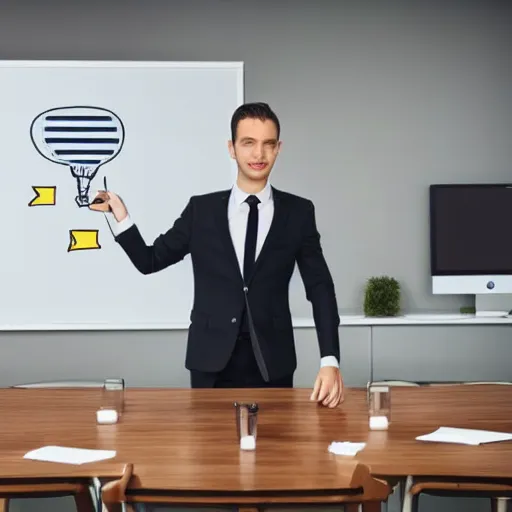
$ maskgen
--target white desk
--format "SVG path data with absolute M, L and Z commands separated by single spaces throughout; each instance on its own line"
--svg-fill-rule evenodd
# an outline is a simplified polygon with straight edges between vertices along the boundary
M 366 317 L 363 315 L 344 315 L 340 316 L 341 325 L 377 326 L 392 325 L 485 325 L 490 324 L 494 325 L 505 324 L 512 324 L 512 316 L 504 317 L 478 317 L 474 315 L 469 315 L 454 313 L 440 313 L 438 314 L 408 314 L 395 317 Z
M 340 315 L 340 326 L 371 326 L 428 325 L 489 325 L 512 324 L 512 316 L 506 317 L 478 317 L 474 315 L 467 315 L 455 313 L 419 314 L 407 314 L 394 317 L 367 317 L 363 315 Z M 104 323 L 99 324 L 62 324 L 28 325 L 6 324 L 0 325 L 0 331 L 34 331 L 38 332 L 51 331 L 151 331 L 184 330 L 189 329 L 189 323 L 147 324 L 122 324 L 122 325 Z M 293 323 L 294 328 L 315 328 L 313 318 L 294 318 Z

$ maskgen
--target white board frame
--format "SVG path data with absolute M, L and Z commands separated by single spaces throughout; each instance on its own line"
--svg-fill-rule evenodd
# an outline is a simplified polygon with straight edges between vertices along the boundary
M 245 78 L 244 73 L 245 69 L 243 61 L 172 61 L 92 60 L 0 60 L 0 68 L 53 68 L 72 67 L 85 68 L 89 67 L 102 68 L 186 68 L 197 69 L 212 68 L 237 69 L 237 88 L 238 92 L 237 103 L 242 104 L 245 100 Z M 0 332 L 69 331 L 133 331 L 182 330 L 188 329 L 190 323 L 164 323 L 152 324 L 136 323 L 132 324 L 86 323 L 56 323 L 27 325 L 15 324 L 0 324 Z M 232 181 L 236 180 L 236 163 L 232 165 Z M 300 323 L 310 324 L 307 320 Z

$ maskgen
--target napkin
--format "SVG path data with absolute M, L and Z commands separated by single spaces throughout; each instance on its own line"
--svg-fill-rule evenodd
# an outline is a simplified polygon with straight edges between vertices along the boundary
M 422 441 L 439 442 L 472 445 L 479 445 L 485 443 L 490 443 L 502 441 L 508 441 L 512 440 L 512 434 L 508 433 L 495 432 L 491 431 L 479 430 L 461 428 L 441 427 L 435 431 L 428 434 L 416 437 L 416 439 Z
M 99 450 L 85 449 L 69 447 L 53 446 L 47 446 L 31 451 L 25 454 L 23 458 L 33 460 L 51 462 L 63 463 L 79 465 L 108 459 L 115 457 L 117 451 Z
M 353 456 L 357 454 L 361 450 L 365 447 L 366 443 L 339 442 L 333 442 L 328 446 L 328 451 L 334 454 L 338 455 Z

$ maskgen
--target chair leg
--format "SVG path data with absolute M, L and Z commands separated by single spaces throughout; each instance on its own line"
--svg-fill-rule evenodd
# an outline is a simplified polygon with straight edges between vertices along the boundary
M 8 512 L 9 508 L 9 498 L 0 498 L 0 512 Z
M 381 512 L 381 502 L 375 501 L 371 501 L 369 502 L 363 502 L 361 506 L 361 512 Z
M 492 512 L 507 512 L 508 506 L 509 498 L 491 498 L 491 508 Z
M 381 512 L 381 502 L 371 501 L 366 501 L 359 504 L 358 503 L 352 504 L 348 504 L 343 507 L 344 512 Z
M 412 512 L 418 509 L 413 508 L 413 498 L 410 492 L 411 488 L 413 484 L 413 480 L 412 476 L 407 476 L 407 477 L 403 486 L 402 512 Z

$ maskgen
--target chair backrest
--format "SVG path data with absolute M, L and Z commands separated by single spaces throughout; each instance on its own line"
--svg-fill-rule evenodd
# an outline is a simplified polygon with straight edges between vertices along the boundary
M 104 381 L 86 380 L 60 380 L 56 381 L 47 381 L 28 383 L 24 383 L 11 386 L 11 388 L 102 388 L 104 385 Z

